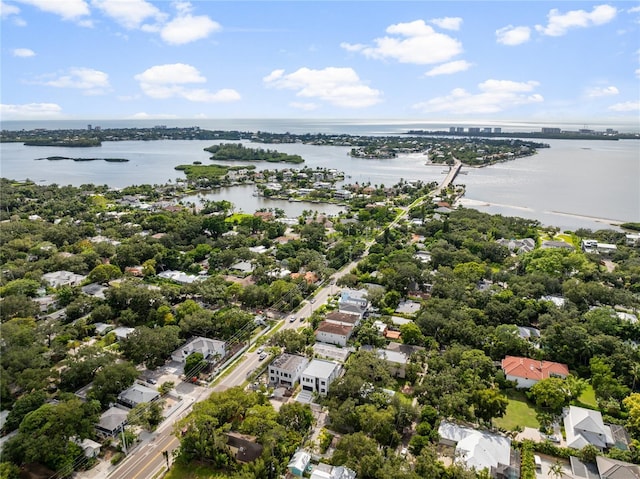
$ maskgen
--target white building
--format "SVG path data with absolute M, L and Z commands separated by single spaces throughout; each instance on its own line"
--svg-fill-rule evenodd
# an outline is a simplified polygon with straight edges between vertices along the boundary
M 615 444 L 612 434 L 610 426 L 604 424 L 601 413 L 599 411 L 573 406 L 569 406 L 568 412 L 564 418 L 564 423 L 567 447 L 577 449 L 581 449 L 590 444 L 602 450 Z
M 85 276 L 68 271 L 57 271 L 55 272 L 46 273 L 42 275 L 42 279 L 50 286 L 54 288 L 58 288 L 64 286 L 79 286 L 86 277 Z
M 269 366 L 269 380 L 271 384 L 281 385 L 288 387 L 293 387 L 296 382 L 298 382 L 302 373 L 307 366 L 309 361 L 306 357 L 284 353 L 283 353 L 272 361 L 272 362 Z
M 367 298 L 368 294 L 367 290 L 357 290 L 343 289 L 338 303 L 338 308 L 340 312 L 355 313 L 362 316 L 368 307 L 368 300 Z
M 172 353 L 172 360 L 179 362 L 184 362 L 189 355 L 195 352 L 198 352 L 202 354 L 204 359 L 210 361 L 223 358 L 226 354 L 225 342 L 223 341 L 201 337 L 197 337 L 192 339 L 187 343 Z
M 141 403 L 148 403 L 159 399 L 160 396 L 157 390 L 138 384 L 134 384 L 129 388 L 121 392 L 118 396 L 118 402 L 128 407 L 132 408 Z
M 333 344 L 345 347 L 353 331 L 353 326 L 347 326 L 326 321 L 322 321 L 316 330 L 315 335 L 317 341 L 329 344 Z
M 303 371 L 300 382 L 303 390 L 326 396 L 330 385 L 339 375 L 342 368 L 340 364 L 335 362 L 317 359 L 313 359 Z
M 333 311 L 325 315 L 325 321 L 335 324 L 346 326 L 351 326 L 355 327 L 359 325 L 361 318 L 359 314 L 345 312 Z

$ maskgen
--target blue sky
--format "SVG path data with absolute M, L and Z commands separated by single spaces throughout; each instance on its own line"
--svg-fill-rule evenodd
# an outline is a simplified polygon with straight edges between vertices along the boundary
M 496 120 L 628 124 L 638 129 L 640 110 L 640 2 L 516 1 L 481 2 L 279 1 L 19 0 L 1 0 L 1 120 L 51 119 L 314 118 L 341 119 L 412 119 L 428 121 Z

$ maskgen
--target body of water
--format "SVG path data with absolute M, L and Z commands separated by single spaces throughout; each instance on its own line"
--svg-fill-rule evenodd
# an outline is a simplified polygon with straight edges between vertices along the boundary
M 537 219 L 544 224 L 572 230 L 579 228 L 601 229 L 610 227 L 608 222 L 640 221 L 640 142 L 633 140 L 610 141 L 568 140 L 545 140 L 552 148 L 540 150 L 537 155 L 483 168 L 464 168 L 454 183 L 466 185 L 464 205 L 492 213 Z M 0 143 L 0 173 L 2 177 L 19 180 L 29 179 L 40 184 L 80 185 L 90 183 L 121 187 L 137 184 L 163 184 L 185 176 L 174 166 L 195 162 L 209 163 L 209 155 L 203 148 L 213 145 L 212 141 L 160 141 L 138 141 L 104 142 L 102 146 L 89 148 L 29 147 L 15 143 Z M 302 165 L 255 163 L 257 169 L 296 168 L 307 167 L 334 168 L 345 173 L 345 183 L 366 183 L 390 186 L 402 179 L 419 179 L 426 182 L 443 180 L 444 167 L 426 165 L 426 155 L 406 155 L 386 160 L 355 159 L 348 156 L 349 147 L 319 146 L 298 144 L 254 145 L 301 156 L 306 160 Z M 209 129 L 303 133 L 342 133 L 356 135 L 400 135 L 410 129 L 446 129 L 449 125 L 424 122 L 374 122 L 275 120 L 205 120 L 166 123 L 168 127 L 193 126 Z M 270 200 L 253 196 L 253 186 L 219 189 L 208 195 L 210 199 L 228 199 L 239 210 L 250 212 L 260 208 L 282 208 L 289 216 L 297 216 L 304 208 L 333 214 L 342 208 L 331 205 Z M 6 122 L 1 126 L 6 129 L 63 128 L 84 128 L 88 122 Z M 129 162 L 123 163 L 34 160 L 49 156 L 116 158 L 128 158 Z M 157 121 L 89 122 L 104 128 L 152 127 Z M 539 125 L 519 124 L 513 131 L 538 131 Z M 506 129 L 506 124 L 495 124 Z

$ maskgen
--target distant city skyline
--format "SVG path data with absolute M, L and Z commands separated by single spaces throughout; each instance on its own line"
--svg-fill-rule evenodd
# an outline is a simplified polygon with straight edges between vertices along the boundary
M 403 119 L 465 125 L 490 126 L 511 121 L 550 123 L 609 124 L 632 132 L 640 130 L 640 3 L 632 2 L 531 1 L 527 2 L 308 1 L 195 1 L 97 0 L 0 0 L 2 72 L 0 120 L 156 119 L 161 120 L 247 118 Z

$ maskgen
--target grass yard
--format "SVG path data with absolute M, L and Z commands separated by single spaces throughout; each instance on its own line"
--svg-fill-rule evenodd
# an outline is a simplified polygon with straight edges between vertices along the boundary
M 593 387 L 592 387 L 590 383 L 579 398 L 578 401 L 581 404 L 577 404 L 589 408 L 598 409 L 598 406 Z
M 162 478 L 165 479 L 224 479 L 226 477 L 224 474 L 213 471 L 208 467 L 203 465 L 193 464 L 184 465 L 179 463 L 174 463 L 171 467 L 170 471 Z
M 526 427 L 530 427 L 538 429 L 540 426 L 536 416 L 536 412 L 534 408 L 528 401 L 524 393 L 520 391 L 509 390 L 507 394 L 509 401 L 505 415 L 501 418 L 497 418 L 493 421 L 496 426 L 509 430 L 514 430 L 519 426 Z

